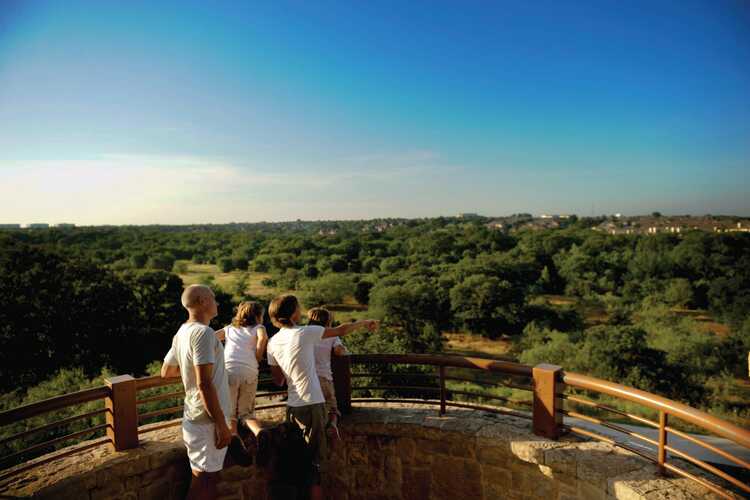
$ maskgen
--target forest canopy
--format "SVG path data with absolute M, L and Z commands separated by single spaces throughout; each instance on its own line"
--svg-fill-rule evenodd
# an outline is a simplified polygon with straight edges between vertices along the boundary
M 609 235 L 591 230 L 591 221 L 575 219 L 560 229 L 507 231 L 490 228 L 483 219 L 434 218 L 417 220 L 387 219 L 373 221 L 268 223 L 214 226 L 107 227 L 0 232 L 0 378 L 3 392 L 25 390 L 65 369 L 75 368 L 92 378 L 106 368 L 112 372 L 142 374 L 149 363 L 162 357 L 185 314 L 178 301 L 183 285 L 180 276 L 191 266 L 214 264 L 220 273 L 236 272 L 237 282 L 218 286 L 208 274 L 204 281 L 215 287 L 221 308 L 216 327 L 228 321 L 238 300 L 252 298 L 268 300 L 271 296 L 250 296 L 247 285 L 249 276 L 262 274 L 264 285 L 298 293 L 306 307 L 347 302 L 384 320 L 384 335 L 378 340 L 354 338 L 353 351 L 434 352 L 442 350 L 444 333 L 457 331 L 513 342 L 513 356 L 528 364 L 545 361 L 706 406 L 725 380 L 743 373 L 750 342 L 750 234 L 718 234 L 696 231 L 681 234 Z M 711 318 L 713 330 L 693 318 L 697 313 Z M 587 308 L 600 311 L 599 317 L 586 313 Z M 568 304 L 556 304 L 554 298 L 564 298 Z

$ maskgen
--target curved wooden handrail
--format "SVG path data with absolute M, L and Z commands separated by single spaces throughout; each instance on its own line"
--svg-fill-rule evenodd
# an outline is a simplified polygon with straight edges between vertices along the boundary
M 592 377 L 571 372 L 563 372 L 562 381 L 569 386 L 581 389 L 594 391 L 636 403 L 655 410 L 664 412 L 692 424 L 699 426 L 716 435 L 726 438 L 750 449 L 750 432 L 731 423 L 689 406 L 648 392 Z
M 181 379 L 179 377 L 169 378 L 163 378 L 159 375 L 153 375 L 155 376 L 142 377 L 136 379 L 136 390 L 139 391 L 147 389 L 171 385 L 178 383 L 181 383 Z
M 492 372 L 503 373 L 531 377 L 533 367 L 513 362 L 481 358 L 445 355 L 419 354 L 364 354 L 350 356 L 352 363 L 366 363 L 370 362 L 379 363 L 410 364 L 415 364 L 450 367 L 480 369 Z
M 666 462 L 667 452 L 683 457 L 748 492 L 748 488 L 716 468 L 667 445 L 666 436 L 667 432 L 688 436 L 668 426 L 667 415 L 699 427 L 710 433 L 730 440 L 746 448 L 750 448 L 750 431 L 687 405 L 644 391 L 612 382 L 572 372 L 565 372 L 560 367 L 548 365 L 531 366 L 503 360 L 447 355 L 419 354 L 364 354 L 347 356 L 345 376 L 349 382 L 344 392 L 351 398 L 351 390 L 366 390 L 406 389 L 439 392 L 440 398 L 427 400 L 428 404 L 439 405 L 441 416 L 447 407 L 479 409 L 477 405 L 448 400 L 450 393 L 532 406 L 533 411 L 522 416 L 533 420 L 534 433 L 545 426 L 537 426 L 537 416 L 567 414 L 631 436 L 658 447 L 658 458 L 646 457 L 665 469 L 693 479 L 691 475 Z M 534 392 L 534 402 L 512 400 L 504 397 L 446 388 L 445 380 L 472 381 L 461 377 L 447 377 L 446 368 L 460 368 L 481 370 L 492 373 L 532 378 L 532 385 L 506 381 L 499 384 Z M 406 364 L 438 367 L 437 374 L 382 374 L 389 377 L 401 375 L 422 375 L 437 379 L 439 386 L 404 386 L 375 383 L 367 387 L 350 387 L 351 377 L 359 375 L 350 373 L 349 362 L 359 364 Z M 48 412 L 105 398 L 117 399 L 116 391 L 107 386 L 100 386 L 30 404 L 0 413 L 0 427 Z M 619 414 L 657 428 L 660 434 L 657 441 L 615 424 L 564 409 L 561 405 L 563 400 L 568 400 Z M 659 412 L 659 423 L 591 401 L 560 393 L 564 386 L 600 393 L 622 400 L 629 401 Z M 8 437 L 4 441 L 20 438 L 32 433 L 100 413 L 107 413 L 107 423 L 32 446 L 3 459 L 10 459 L 55 443 L 76 437 L 85 433 L 121 425 L 110 410 L 103 409 L 65 419 Z M 167 386 L 180 383 L 180 378 L 163 378 L 158 375 L 134 379 L 128 375 L 116 383 L 135 384 L 136 391 Z M 577 433 L 630 449 L 627 445 L 584 429 L 566 426 L 559 419 L 553 425 L 571 429 Z M 686 438 L 743 466 L 747 467 L 747 462 L 693 437 Z M 125 404 L 138 404 L 180 397 L 179 391 L 145 397 Z M 139 416 L 141 420 L 179 411 L 181 407 L 176 406 L 144 413 Z M 356 398 L 355 401 L 407 402 L 401 398 Z M 537 409 L 537 398 L 555 400 L 549 408 Z M 359 376 L 378 377 L 382 375 L 369 370 Z M 285 403 L 273 403 L 256 409 L 282 407 Z M 284 393 L 270 390 L 257 396 L 271 396 Z M 522 414 L 495 407 L 495 413 Z M 137 437 L 137 418 L 129 424 Z M 110 437 L 111 442 L 117 446 L 116 438 Z M 699 478 L 695 480 L 705 485 L 706 481 Z M 718 486 L 708 486 L 719 493 Z
M 109 388 L 105 386 L 101 386 L 55 397 L 54 397 L 19 407 L 13 409 L 0 412 L 0 426 L 6 425 L 52 411 L 105 398 L 109 395 Z

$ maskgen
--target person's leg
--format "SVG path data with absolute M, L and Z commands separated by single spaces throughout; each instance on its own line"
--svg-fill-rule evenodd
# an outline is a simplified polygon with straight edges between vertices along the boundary
M 312 500 L 322 500 L 323 496 L 322 481 L 322 477 L 326 469 L 327 447 L 326 425 L 327 421 L 327 415 L 325 403 L 318 405 L 312 405 L 310 415 L 310 429 L 308 441 L 312 451 L 314 470 L 316 479 L 313 483 L 310 490 L 310 495 Z
M 211 424 L 197 424 L 184 420 L 182 424 L 184 442 L 187 450 L 188 458 L 192 472 L 191 482 L 187 498 L 191 500 L 214 500 L 217 496 L 216 486 L 218 479 L 218 473 L 222 468 L 227 448 L 217 449 L 215 445 L 215 426 Z
M 214 500 L 218 496 L 217 492 L 218 472 L 206 472 L 193 470 L 191 482 L 186 500 Z
M 233 435 L 238 435 L 237 425 L 238 421 L 237 417 L 238 413 L 238 403 L 240 387 L 240 382 L 236 376 L 229 373 L 228 378 L 229 394 L 232 407 L 231 412 L 229 416 L 230 420 L 230 428 Z
M 327 455 L 327 442 L 325 429 L 327 417 L 325 403 L 312 405 L 295 408 L 291 408 L 287 415 L 291 417 L 290 419 L 302 429 L 305 440 L 308 444 L 312 456 L 313 480 L 310 489 L 310 495 L 311 499 L 316 500 L 323 498 L 323 493 L 321 485 L 322 475 L 325 471 L 326 467 L 325 463 Z
M 248 373 L 240 386 L 237 402 L 239 425 L 243 426 L 251 431 L 255 437 L 256 443 L 256 455 L 255 453 L 256 464 L 261 467 L 267 466 L 270 455 L 270 435 L 268 431 L 263 429 L 262 425 L 255 417 L 255 401 L 258 381 L 257 374 Z
M 240 394 L 238 400 L 238 412 L 241 422 L 251 431 L 257 436 L 263 428 L 261 424 L 255 417 L 255 401 L 256 397 L 258 380 L 256 376 L 248 380 L 242 385 Z
M 327 416 L 326 428 L 328 432 L 328 437 L 332 439 L 336 439 L 340 438 L 337 426 L 337 421 L 338 411 L 334 385 L 332 381 L 324 377 L 319 378 L 322 391 L 325 398 L 325 404 Z

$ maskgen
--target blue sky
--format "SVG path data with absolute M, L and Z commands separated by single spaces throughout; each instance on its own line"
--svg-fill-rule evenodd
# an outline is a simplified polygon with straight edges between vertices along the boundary
M 466 212 L 499 215 L 517 212 L 596 213 L 730 213 L 750 216 L 750 4 L 738 0 L 709 2 L 468 2 L 77 2 L 4 1 L 0 5 L 0 222 L 66 221 L 81 224 L 128 224 L 435 216 Z

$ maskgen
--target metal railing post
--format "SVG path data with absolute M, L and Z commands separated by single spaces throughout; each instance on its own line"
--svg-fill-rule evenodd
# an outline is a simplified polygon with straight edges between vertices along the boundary
M 105 398 L 107 434 L 116 451 L 120 451 L 139 447 L 138 428 L 138 419 L 136 401 L 136 381 L 131 375 L 120 375 L 105 380 L 105 384 L 110 388 L 110 394 Z
M 659 475 L 665 475 L 666 471 L 664 464 L 666 460 L 667 431 L 666 430 L 668 419 L 668 415 L 663 411 L 659 411 L 659 434 L 657 460 L 657 467 Z
M 557 384 L 561 377 L 562 369 L 559 365 L 540 364 L 532 368 L 534 386 L 533 399 L 533 430 L 534 434 L 552 439 L 556 439 L 561 435 L 562 415 L 558 410 L 562 410 L 562 401 L 557 390 Z
M 352 409 L 351 398 L 351 359 L 349 355 L 340 356 L 332 355 L 332 371 L 338 409 L 343 414 L 350 414 Z
M 444 365 L 440 365 L 439 368 L 440 397 L 440 409 L 439 414 L 442 416 L 446 414 L 446 383 L 445 381 L 446 369 Z

